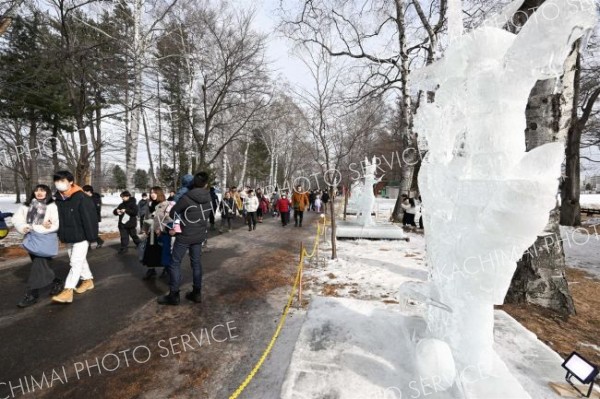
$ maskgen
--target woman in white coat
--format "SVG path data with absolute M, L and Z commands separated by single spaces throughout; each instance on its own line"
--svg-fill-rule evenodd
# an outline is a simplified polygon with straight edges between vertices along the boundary
M 13 223 L 17 231 L 25 236 L 33 231 L 42 234 L 49 234 L 56 233 L 59 227 L 59 218 L 57 208 L 53 200 L 50 188 L 45 185 L 37 185 L 34 189 L 28 201 L 21 206 L 13 217 Z M 23 308 L 33 305 L 38 301 L 39 295 L 39 289 L 52 284 L 51 295 L 57 295 L 62 289 L 62 281 L 56 277 L 54 272 L 49 266 L 48 262 L 52 258 L 40 257 L 30 253 L 32 264 L 27 284 L 27 290 L 25 296 L 16 306 Z
M 257 212 L 259 205 L 259 201 L 255 194 L 253 190 L 248 190 L 248 196 L 244 199 L 245 208 L 247 215 L 247 222 L 249 227 L 249 231 L 252 231 L 256 229 L 257 219 Z

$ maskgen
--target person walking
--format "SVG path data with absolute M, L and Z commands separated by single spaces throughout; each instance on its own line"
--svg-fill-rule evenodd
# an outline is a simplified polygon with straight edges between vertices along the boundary
M 177 235 L 172 249 L 172 261 L 169 267 L 169 293 L 156 299 L 159 305 L 180 305 L 181 265 L 185 253 L 189 251 L 193 278 L 193 288 L 184 298 L 197 303 L 201 302 L 202 269 L 201 260 L 202 243 L 206 240 L 208 233 L 208 216 L 211 209 L 211 198 L 207 185 L 210 177 L 204 172 L 199 172 L 194 177 L 193 189 L 183 196 L 173 207 L 170 212 L 171 218 L 175 219 L 177 214 L 181 220 L 182 233 Z
M 43 241 L 52 248 L 52 252 L 58 252 L 58 239 L 57 232 L 59 228 L 59 218 L 58 211 L 49 186 L 43 185 L 36 185 L 29 199 L 17 211 L 12 219 L 15 229 L 21 234 L 25 236 L 24 243 L 32 262 L 24 298 L 16 305 L 22 309 L 37 303 L 40 289 L 52 284 L 50 294 L 54 296 L 62 291 L 62 282 L 48 265 L 53 257 L 28 250 L 26 243 L 30 235 L 43 235 Z
M 136 232 L 137 226 L 138 207 L 135 198 L 131 196 L 130 191 L 123 191 L 121 194 L 122 203 L 118 205 L 118 207 L 113 210 L 113 214 L 119 216 L 118 228 L 120 235 L 121 245 L 118 253 L 123 254 L 127 252 L 129 243 L 129 238 L 132 238 L 137 247 L 142 242 Z
M 279 202 L 280 197 L 276 188 L 271 197 L 271 205 L 273 210 L 272 215 L 274 217 L 278 216 L 277 206 L 278 200 Z
M 173 224 L 173 220 L 170 216 L 167 210 L 170 205 L 161 187 L 156 186 L 151 188 L 148 206 L 149 211 L 144 222 L 149 233 L 146 239 L 146 245 L 142 259 L 142 264 L 148 267 L 146 274 L 143 279 L 148 280 L 156 276 L 156 267 L 163 267 L 162 277 L 168 275 L 168 268 L 171 262 L 171 236 L 170 232 Z
M 315 209 L 315 203 L 316 197 L 317 195 L 315 190 L 311 190 L 309 196 L 309 205 L 307 211 L 314 211 Z
M 98 222 L 100 223 L 101 219 L 102 198 L 100 194 L 96 193 L 91 185 L 84 185 L 82 188 L 84 192 L 87 196 L 91 198 L 95 206 L 97 215 Z M 102 248 L 104 241 L 99 235 L 96 242 L 97 244 L 96 249 Z
M 230 189 L 231 197 L 233 198 L 236 208 L 236 213 L 239 218 L 242 218 L 243 202 L 239 193 L 236 186 L 232 186 Z
M 308 197 L 306 193 L 302 191 L 302 186 L 297 186 L 292 196 L 292 204 L 294 211 L 294 215 L 295 227 L 302 227 L 303 216 L 304 210 L 308 207 L 309 203 Z
M 257 222 L 259 223 L 263 223 L 263 218 L 265 214 L 268 214 L 270 203 L 267 197 L 263 194 L 261 189 L 257 187 L 256 192 L 256 197 L 258 200 L 259 205 L 257 211 Z
M 58 236 L 61 242 L 66 243 L 70 265 L 70 270 L 65 282 L 64 289 L 57 295 L 51 298 L 53 302 L 62 303 L 71 303 L 73 299 L 73 292 L 81 294 L 94 288 L 92 272 L 87 261 L 87 254 L 90 242 L 96 241 L 98 237 L 98 226 L 97 211 L 92 199 L 84 194 L 82 188 L 75 184 L 73 174 L 68 171 L 57 171 L 52 178 L 57 190 L 55 197 L 55 203 L 57 207 L 59 218 Z M 81 284 L 77 286 L 81 279 Z
M 321 197 L 322 203 L 323 203 L 323 207 L 326 207 L 330 199 L 330 198 L 329 194 L 327 190 L 323 190 Z
M 322 205 L 322 203 L 321 196 L 317 194 L 315 197 L 313 206 L 315 211 L 320 214 L 323 203 Z
M 403 225 L 406 226 L 410 225 L 411 226 L 416 227 L 415 219 L 416 211 L 417 211 L 416 207 L 415 200 L 412 198 L 405 197 L 401 205 L 404 211 L 403 221 Z
M 221 201 L 219 205 L 219 209 L 221 214 L 221 225 L 219 233 L 223 233 L 225 224 L 227 224 L 228 228 L 227 232 L 231 232 L 232 229 L 231 224 L 231 219 L 235 218 L 235 213 L 237 208 L 233 198 L 232 197 L 230 191 L 226 192 L 224 197 Z
M 209 219 L 210 225 L 210 230 L 213 231 L 216 229 L 215 226 L 215 215 L 218 208 L 219 210 L 219 200 L 215 187 L 210 187 L 209 191 L 211 196 L 211 206 L 212 206 L 210 215 Z
M 149 213 L 149 205 L 148 194 L 144 192 L 142 195 L 140 200 L 137 205 L 138 209 L 138 213 L 140 226 L 140 233 L 146 233 L 147 229 L 145 228 L 144 221 L 147 217 Z
M 275 207 L 277 211 L 281 216 L 281 220 L 283 228 L 284 227 L 289 223 L 289 217 L 290 203 L 285 192 L 284 194 L 283 192 L 281 197 L 277 202 L 275 206 Z
M 249 227 L 249 231 L 256 230 L 257 218 L 257 213 L 259 206 L 259 201 L 255 194 L 254 190 L 248 190 L 248 194 L 245 200 L 245 207 L 247 214 L 246 213 L 247 222 Z

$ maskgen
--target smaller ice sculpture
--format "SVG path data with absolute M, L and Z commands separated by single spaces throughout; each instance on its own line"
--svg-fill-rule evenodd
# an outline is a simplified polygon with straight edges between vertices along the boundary
M 351 191 L 351 198 L 348 203 L 348 209 L 347 214 L 351 214 L 355 213 L 357 217 L 356 221 L 338 221 L 335 235 L 339 238 L 361 238 L 384 239 L 398 239 L 407 240 L 406 236 L 400 227 L 392 225 L 381 225 L 376 223 L 373 219 L 372 214 L 376 200 L 373 189 L 374 185 L 381 181 L 382 175 L 378 179 L 375 175 L 377 167 L 376 157 L 373 157 L 372 163 L 365 157 L 364 168 L 364 183 L 356 181 L 352 186 Z
M 377 167 L 376 162 L 376 157 L 373 157 L 371 164 L 365 156 L 364 177 L 364 183 L 362 192 L 357 202 L 358 213 L 357 222 L 364 226 L 371 226 L 375 224 L 372 217 L 372 213 L 375 203 L 375 197 L 373 189 L 374 185 L 381 181 L 383 175 L 378 178 L 375 177 L 375 172 Z
M 348 201 L 347 212 L 349 214 L 357 214 L 358 206 L 359 201 L 360 203 L 360 198 L 364 189 L 363 184 L 360 180 L 357 180 L 352 183 L 350 191 L 350 196 Z

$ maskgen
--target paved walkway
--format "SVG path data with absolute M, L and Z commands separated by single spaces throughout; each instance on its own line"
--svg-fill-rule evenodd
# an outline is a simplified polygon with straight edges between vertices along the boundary
M 209 243 L 210 251 L 203 254 L 204 278 L 203 304 L 193 304 L 182 297 L 182 306 L 162 307 L 155 303 L 156 296 L 168 291 L 166 279 L 142 280 L 146 269 L 139 264 L 134 249 L 125 255 L 116 255 L 116 244 L 91 251 L 88 257 L 95 279 L 95 290 L 77 296 L 71 305 L 51 305 L 49 296 L 43 291 L 40 303 L 26 309 L 18 309 L 15 305 L 22 296 L 28 272 L 28 265 L 0 271 L 0 341 L 2 345 L 0 364 L 0 397 L 19 397 L 28 392 L 29 398 L 193 398 L 226 398 L 238 385 L 260 357 L 270 338 L 285 304 L 295 270 L 300 242 L 311 243 L 316 230 L 316 216 L 308 213 L 304 228 L 283 227 L 274 219 L 268 218 L 251 233 L 238 220 L 234 232 L 211 236 Z M 289 322 L 265 367 L 242 397 L 247 398 L 278 398 L 280 388 L 300 325 L 302 313 L 292 313 Z M 67 259 L 61 256 L 52 262 L 58 276 L 65 276 L 68 271 Z M 188 259 L 182 264 L 184 283 L 182 294 L 192 285 Z

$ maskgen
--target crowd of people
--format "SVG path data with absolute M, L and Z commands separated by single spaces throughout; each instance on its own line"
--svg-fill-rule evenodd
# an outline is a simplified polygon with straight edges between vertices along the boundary
M 201 171 L 195 175 L 185 174 L 177 191 L 170 191 L 168 197 L 162 187 L 154 186 L 138 200 L 128 190 L 120 193 L 121 203 L 111 211 L 117 217 L 120 236 L 119 254 L 126 254 L 131 240 L 135 244 L 140 262 L 148 268 L 144 279 L 153 279 L 158 275 L 157 269 L 162 268 L 161 277 L 169 277 L 169 293 L 158 298 L 158 304 L 175 305 L 180 304 L 181 264 L 185 254 L 189 253 L 193 275 L 193 287 L 184 297 L 193 302 L 201 302 L 202 271 L 201 252 L 207 250 L 208 230 L 216 230 L 216 215 L 220 214 L 219 234 L 231 232 L 234 223 L 246 224 L 249 232 L 254 232 L 266 217 L 279 218 L 283 228 L 290 224 L 292 209 L 295 228 L 302 228 L 305 211 L 323 212 L 330 199 L 327 191 L 305 190 L 300 185 L 291 190 L 276 190 L 269 195 L 261 189 L 229 187 L 220 198 L 215 187 L 209 187 L 209 175 Z M 32 261 L 25 295 L 18 304 L 22 309 L 38 302 L 41 288 L 50 287 L 53 303 L 73 303 L 74 294 L 81 294 L 94 289 L 93 275 L 86 257 L 93 242 L 100 249 L 104 243 L 99 234 L 102 204 L 101 197 L 91 185 L 77 186 L 73 174 L 67 171 L 58 171 L 53 177 L 56 192 L 52 193 L 49 186 L 42 184 L 37 185 L 25 203 L 13 214 L 0 212 L 0 235 L 8 232 L 4 217 L 11 217 L 15 229 L 24 236 L 23 245 Z M 64 281 L 56 276 L 48 262 L 58 254 L 58 241 L 66 244 L 70 270 Z M 401 204 L 404 211 L 402 225 L 417 227 L 416 216 L 422 214 L 421 201 L 404 195 Z M 419 227 L 423 228 L 422 216 L 418 219 Z
M 194 175 L 187 174 L 182 177 L 179 189 L 166 195 L 163 189 L 157 185 L 141 195 L 139 202 L 128 190 L 120 193 L 121 202 L 111 212 L 117 217 L 120 236 L 119 255 L 127 254 L 131 240 L 135 244 L 140 262 L 148 268 L 144 279 L 154 279 L 158 274 L 157 269 L 162 268 L 161 277 L 169 277 L 169 293 L 156 299 L 160 305 L 176 305 L 180 304 L 181 266 L 185 254 L 189 253 L 192 270 L 193 288 L 184 297 L 193 302 L 201 302 L 202 273 L 201 252 L 207 249 L 208 230 L 216 230 L 216 215 L 220 213 L 221 219 L 218 233 L 232 232 L 233 223 L 244 223 L 250 232 L 254 232 L 265 217 L 280 218 L 283 228 L 290 223 L 291 211 L 294 210 L 294 227 L 302 228 L 305 211 L 321 212 L 329 201 L 329 193 L 315 190 L 305 191 L 300 185 L 291 190 L 276 190 L 269 195 L 260 189 L 230 187 L 220 198 L 215 187 L 209 187 L 208 173 L 200 172 Z M 12 216 L 15 229 L 24 236 L 23 245 L 31 259 L 31 266 L 25 295 L 16 306 L 24 308 L 37 303 L 42 289 L 49 287 L 53 302 L 63 304 L 72 303 L 75 295 L 94 290 L 94 278 L 86 257 L 93 242 L 99 249 L 105 243 L 99 235 L 102 205 L 101 196 L 91 185 L 78 186 L 70 171 L 58 171 L 53 176 L 55 193 L 46 184 L 37 185 L 27 200 L 14 214 L 0 214 L 1 218 Z M 59 241 L 66 244 L 70 269 L 64 281 L 56 276 L 50 265 L 51 259 L 58 254 Z

